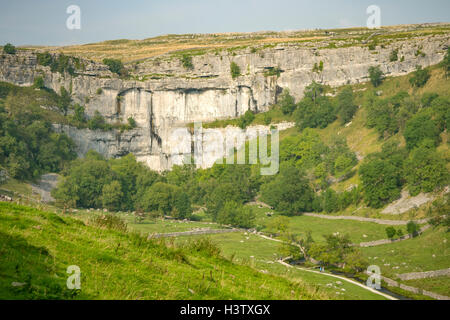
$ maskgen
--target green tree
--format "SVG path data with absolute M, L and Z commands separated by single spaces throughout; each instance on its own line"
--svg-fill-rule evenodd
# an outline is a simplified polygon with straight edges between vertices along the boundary
M 384 78 L 384 75 L 380 68 L 380 66 L 370 66 L 368 72 L 369 70 L 369 77 L 371 82 L 374 87 L 378 87 L 382 82 Z
M 109 210 L 116 210 L 120 209 L 121 205 L 121 201 L 123 196 L 123 194 L 120 182 L 116 180 L 115 180 L 110 183 L 103 186 L 102 191 L 101 200 L 102 198 L 102 205 Z
M 397 232 L 394 227 L 390 226 L 385 229 L 386 230 L 386 234 L 388 238 L 392 240 L 395 236 L 397 233 Z
M 264 201 L 274 207 L 277 212 L 284 215 L 294 215 L 298 213 L 309 211 L 312 209 L 312 202 L 314 198 L 314 193 L 308 182 L 296 167 L 285 164 L 280 167 L 280 173 L 271 181 L 261 186 L 261 194 L 263 201 Z
M 346 87 L 342 90 L 342 92 L 341 90 L 337 97 L 337 111 L 339 116 L 341 120 L 341 123 L 344 124 L 350 121 L 353 117 L 358 108 L 354 101 L 353 92 L 352 88 L 350 86 Z
M 405 138 L 407 148 L 410 150 L 418 146 L 424 139 L 428 139 L 432 141 L 436 146 L 439 142 L 439 129 L 436 125 L 435 121 L 433 121 L 429 112 L 419 112 L 410 119 L 406 123 L 405 129 L 403 134 Z
M 292 114 L 296 107 L 294 96 L 293 98 L 290 94 L 290 93 L 289 89 L 285 88 L 280 96 L 279 103 L 278 101 L 281 110 L 283 114 Z
M 407 230 L 408 234 L 414 237 L 417 236 L 420 229 L 418 225 L 413 221 L 409 221 L 407 224 Z
M 44 80 L 42 76 L 40 76 L 35 78 L 33 84 L 33 88 L 40 89 L 44 89 L 45 87 L 45 85 Z
M 437 188 L 445 186 L 449 181 L 449 174 L 446 165 L 446 161 L 433 149 L 431 140 L 427 147 L 425 140 L 423 144 L 412 151 L 405 163 L 405 171 L 407 184 L 411 195 L 416 195 L 421 192 L 432 192 Z
M 389 58 L 390 62 L 393 62 L 398 60 L 398 49 L 395 49 L 391 51 Z
M 416 67 L 416 71 L 414 72 L 409 80 L 410 84 L 414 87 L 423 87 L 427 82 L 431 76 L 429 71 L 428 69 L 424 69 L 419 65 L 417 66 Z
M 450 46 L 448 49 L 447 47 L 447 52 L 445 56 L 444 57 L 443 62 L 442 60 L 441 64 L 446 74 L 446 77 L 448 77 L 450 73 Z
M 370 207 L 378 208 L 396 199 L 400 196 L 401 186 L 401 173 L 397 166 L 391 160 L 376 158 L 365 160 L 359 169 L 359 173 L 362 181 L 364 192 L 364 197 Z
M 234 201 L 227 201 L 218 213 L 217 218 L 217 222 L 243 228 L 249 228 L 254 225 L 255 215 L 251 207 L 247 206 L 243 206 Z
M 103 58 L 103 64 L 107 65 L 110 71 L 119 75 L 121 75 L 121 76 L 126 74 L 126 71 L 120 59 L 105 58 L 104 60 Z
M 233 79 L 234 79 L 240 76 L 241 74 L 240 68 L 235 62 L 231 62 L 230 65 L 230 72 Z
M 7 43 L 3 48 L 4 53 L 9 54 L 15 54 L 16 52 L 16 47 L 9 43 Z
M 185 54 L 181 56 L 181 62 L 184 68 L 190 70 L 191 70 L 195 67 L 194 66 L 192 62 L 192 56 Z

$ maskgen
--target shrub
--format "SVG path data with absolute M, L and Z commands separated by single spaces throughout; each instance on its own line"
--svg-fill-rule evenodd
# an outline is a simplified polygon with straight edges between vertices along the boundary
M 37 63 L 40 65 L 46 66 L 50 66 L 51 65 L 53 60 L 52 56 L 49 52 L 46 52 L 42 53 L 37 53 Z
M 395 49 L 391 51 L 389 58 L 390 62 L 393 62 L 398 60 L 398 49 Z
M 384 78 L 384 75 L 379 66 L 371 66 L 368 71 L 369 71 L 369 77 L 371 82 L 374 87 L 378 87 L 382 82 Z
M 288 88 L 285 88 L 280 96 L 279 105 L 282 112 L 284 115 L 291 114 L 295 110 L 296 106 L 294 97 L 290 95 L 290 92 Z
M 390 226 L 385 229 L 386 231 L 387 236 L 389 239 L 393 239 L 397 233 L 397 232 L 394 227 Z
M 247 110 L 244 115 L 242 115 L 239 119 L 238 124 L 241 129 L 244 129 L 254 121 L 255 116 L 251 110 Z
M 38 76 L 40 77 L 35 78 L 33 84 L 33 88 L 42 89 L 46 88 L 45 87 L 45 85 L 44 80 L 42 76 Z
M 232 78 L 234 79 L 240 76 L 241 74 L 240 68 L 235 62 L 231 62 L 230 65 L 230 70 Z
M 431 141 L 436 145 L 438 144 L 440 138 L 439 135 L 439 129 L 436 124 L 434 120 L 432 120 L 431 115 L 427 112 L 420 112 L 412 117 L 411 119 L 406 122 L 405 129 L 403 134 L 406 141 L 406 147 L 410 150 L 416 147 L 420 144 L 422 140 L 427 139 Z
M 96 91 L 97 96 L 98 95 L 101 95 L 103 93 L 103 89 L 102 88 L 98 88 Z
M 184 68 L 190 70 L 194 68 L 192 61 L 192 56 L 185 54 L 180 59 L 182 64 Z
M 353 91 L 351 87 L 346 87 L 338 94 L 337 99 L 337 112 L 341 120 L 341 123 L 344 124 L 348 122 L 352 119 L 358 108 L 359 107 L 355 104 L 353 95 Z
M 417 236 L 420 229 L 418 225 L 413 221 L 409 221 L 407 224 L 407 230 L 408 234 L 409 234 L 414 237 Z
M 410 84 L 415 87 L 422 87 L 426 84 L 430 77 L 430 73 L 428 69 L 422 69 L 422 67 L 421 66 L 417 66 L 415 71 L 412 76 L 409 80 Z
M 108 66 L 110 71 L 119 75 L 121 75 L 121 76 L 126 74 L 126 71 L 121 61 L 122 60 L 117 59 L 105 58 L 104 60 L 103 58 L 103 63 Z
M 137 124 L 135 120 L 133 119 L 135 118 L 129 117 L 127 120 L 129 128 L 133 129 L 137 127 Z
M 7 43 L 3 48 L 4 53 L 9 54 L 15 54 L 16 52 L 16 47 L 9 43 Z

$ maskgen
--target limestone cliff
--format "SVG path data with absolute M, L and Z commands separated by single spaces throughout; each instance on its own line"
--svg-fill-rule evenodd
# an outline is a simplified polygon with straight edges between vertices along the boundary
M 90 149 L 94 149 L 109 157 L 115 157 L 131 152 L 141 161 L 145 162 L 154 170 L 165 170 L 178 161 L 174 159 L 175 148 L 183 149 L 182 153 L 191 151 L 191 144 L 189 140 L 180 148 L 180 141 L 171 142 L 170 137 L 174 128 L 182 128 L 188 123 L 241 116 L 248 109 L 258 112 L 264 111 L 277 100 L 277 95 L 287 87 L 297 99 L 301 98 L 305 87 L 314 81 L 333 86 L 363 82 L 368 80 L 368 67 L 378 64 L 387 76 L 398 76 L 414 71 L 416 65 L 429 66 L 441 61 L 450 42 L 449 34 L 445 34 L 392 42 L 372 50 L 358 45 L 332 49 L 314 47 L 314 42 L 303 46 L 280 45 L 255 52 L 249 49 L 234 52 L 226 51 L 192 56 L 193 69 L 185 69 L 180 60 L 164 56 L 150 59 L 135 66 L 131 73 L 132 80 L 123 80 L 111 73 L 105 65 L 84 60 L 85 68 L 75 76 L 51 72 L 50 68 L 38 65 L 36 55 L 31 51 L 20 51 L 15 55 L 3 55 L 0 59 L 0 80 L 20 85 L 31 85 L 36 77 L 43 75 L 46 86 L 58 92 L 61 86 L 71 91 L 73 101 L 85 105 L 87 115 L 92 116 L 97 110 L 110 122 L 126 121 L 128 117 L 133 117 L 139 127 L 122 133 L 114 131 L 107 132 L 82 130 L 65 126 L 55 125 L 57 129 L 68 133 L 78 143 L 80 156 Z M 230 71 L 230 61 L 238 63 L 242 75 L 233 80 Z M 391 63 L 389 57 L 393 49 L 398 49 L 398 57 L 405 57 Z M 323 61 L 323 72 L 313 72 L 313 66 Z M 279 75 L 269 75 L 275 68 L 280 71 Z

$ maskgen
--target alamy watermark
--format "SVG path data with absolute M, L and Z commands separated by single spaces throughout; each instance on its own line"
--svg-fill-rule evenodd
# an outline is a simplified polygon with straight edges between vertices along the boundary
M 379 6 L 375 5 L 371 5 L 366 9 L 366 13 L 370 15 L 367 20 L 367 28 L 372 29 L 377 29 L 381 27 L 381 10 Z
M 367 270 L 367 275 L 368 273 L 369 277 L 367 280 L 366 285 L 371 288 L 379 290 L 380 288 L 381 290 L 381 271 L 379 266 L 375 265 L 370 265 Z
M 79 266 L 75 265 L 72 265 L 67 268 L 66 272 L 71 275 L 67 278 L 66 284 L 68 289 L 73 290 L 77 289 L 81 289 L 81 271 Z
M 71 5 L 67 7 L 66 12 L 66 13 L 71 15 L 66 19 L 66 25 L 67 29 L 72 30 L 80 30 L 81 28 L 81 10 L 79 6 L 77 5 Z

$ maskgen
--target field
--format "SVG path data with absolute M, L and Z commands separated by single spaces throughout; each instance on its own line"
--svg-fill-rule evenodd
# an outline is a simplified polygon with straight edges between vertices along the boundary
M 227 234 L 219 234 L 207 236 L 220 247 L 224 256 L 240 264 L 248 265 L 268 273 L 281 275 L 293 280 L 298 281 L 308 286 L 314 285 L 318 287 L 319 293 L 325 293 L 332 299 L 371 299 L 384 299 L 384 298 L 369 291 L 347 282 L 343 281 L 324 275 L 309 272 L 294 268 L 288 268 L 276 262 L 282 256 L 280 252 L 280 243 L 278 242 L 265 239 L 257 235 L 249 233 L 231 233 Z M 183 243 L 192 239 L 204 238 L 201 236 L 193 236 L 191 237 L 178 237 L 177 242 Z
M 308 231 L 310 232 L 313 239 L 317 242 L 324 242 L 324 237 L 322 236 L 338 232 L 343 235 L 348 234 L 351 241 L 355 243 L 365 242 L 387 238 L 385 229 L 389 225 L 383 225 L 371 222 L 363 222 L 348 220 L 331 220 L 303 215 L 301 216 L 289 217 L 289 229 L 293 234 L 305 236 Z M 266 225 L 277 216 L 268 217 L 263 213 L 272 211 L 264 208 L 258 208 L 254 206 L 254 210 L 257 211 L 257 223 L 264 227 L 261 231 L 268 231 Z M 401 227 L 404 231 L 406 231 L 405 227 Z
M 450 259 L 450 244 L 449 246 L 450 234 L 443 228 L 438 229 L 429 229 L 419 236 L 405 241 L 373 247 L 361 248 L 362 252 L 369 260 L 373 264 L 379 264 L 383 275 L 394 278 L 396 274 L 404 273 L 436 270 L 448 268 Z

